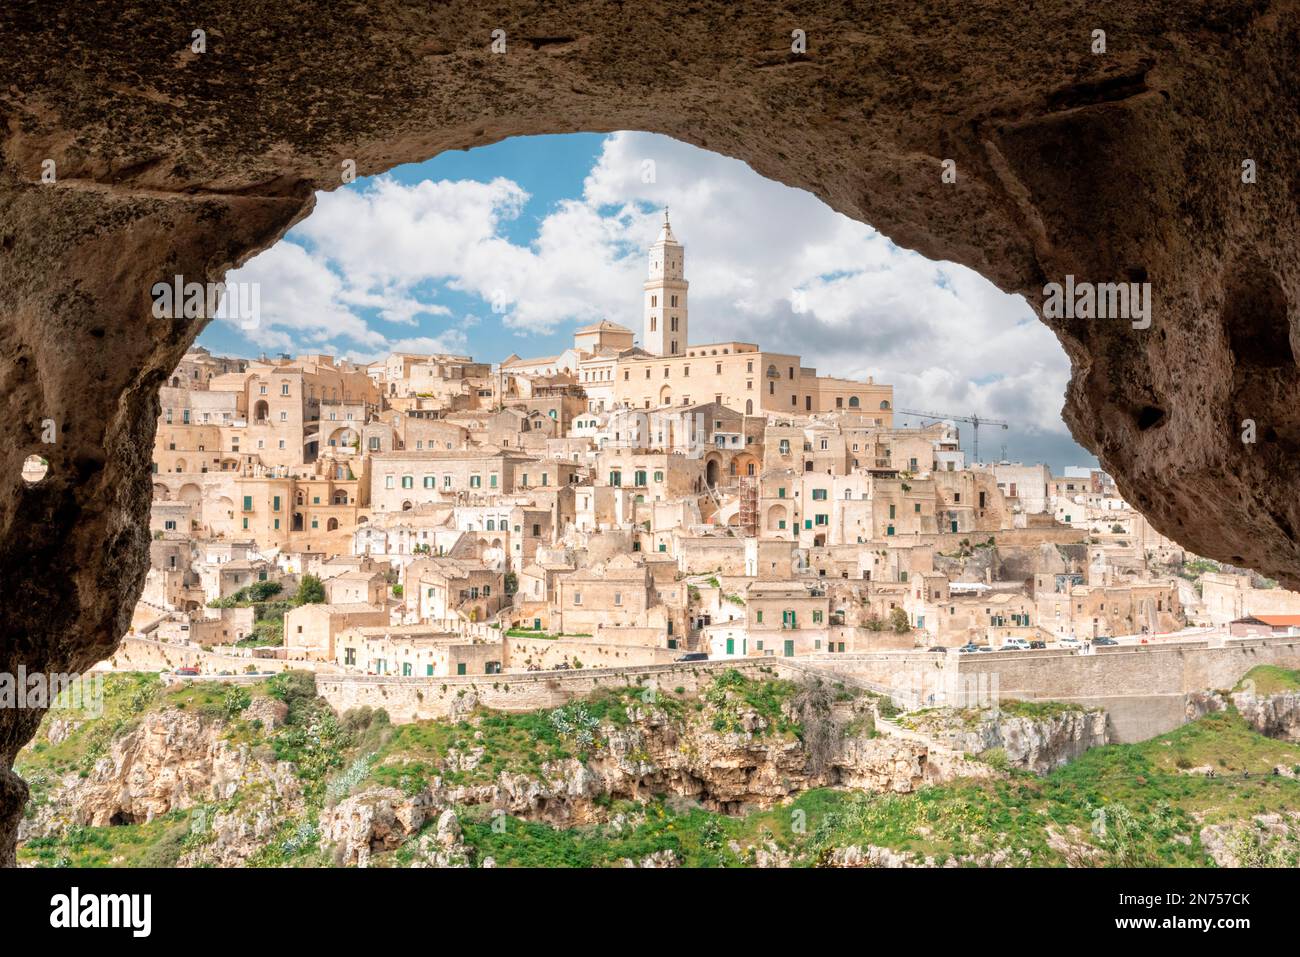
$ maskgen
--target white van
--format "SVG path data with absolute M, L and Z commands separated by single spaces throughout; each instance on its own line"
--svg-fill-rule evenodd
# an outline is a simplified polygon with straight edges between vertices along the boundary
M 1057 642 L 1058 646 L 1069 649 L 1076 649 L 1081 647 L 1081 643 L 1077 637 L 1073 636 L 1064 636 L 1066 637 L 1059 638 Z
M 1011 637 L 1003 640 L 999 650 L 1030 650 L 1030 644 L 1025 638 Z

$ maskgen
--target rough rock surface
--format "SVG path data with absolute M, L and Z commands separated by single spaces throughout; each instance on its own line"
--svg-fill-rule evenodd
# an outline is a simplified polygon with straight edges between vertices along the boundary
M 1218 866 L 1227 868 L 1258 867 L 1295 868 L 1300 860 L 1300 813 L 1292 811 L 1258 814 L 1243 823 L 1209 825 L 1201 829 L 1199 838 L 1206 851 Z
M 238 813 L 215 814 L 210 826 L 218 840 L 217 856 L 227 860 L 241 855 L 225 845 L 255 846 L 277 825 L 279 813 L 300 803 L 301 790 L 291 764 L 274 761 L 247 745 L 225 741 L 226 722 L 204 718 L 193 712 L 170 709 L 145 713 L 137 727 L 111 742 L 108 752 L 96 762 L 87 778 L 68 773 L 33 818 L 22 822 L 22 840 L 79 825 L 103 826 L 149 822 L 158 816 L 210 802 L 225 801 L 239 795 L 247 806 Z
M 123 633 L 146 570 L 149 457 L 161 383 L 205 322 L 151 318 L 149 290 L 159 279 L 213 280 L 276 240 L 312 207 L 313 190 L 337 188 L 345 159 L 362 175 L 519 134 L 635 129 L 655 131 L 747 161 L 759 173 L 805 189 L 922 254 L 962 262 L 1040 307 L 1045 281 L 1152 282 L 1153 321 L 1145 331 L 1117 319 L 1049 322 L 1074 363 L 1064 418 L 1159 529 L 1196 551 L 1300 585 L 1300 479 L 1291 467 L 1300 443 L 1293 327 L 1300 298 L 1300 150 L 1295 125 L 1300 18 L 1295 0 L 1064 0 L 1028 13 L 1018 0 L 972 5 L 959 0 L 834 2 L 780 11 L 756 0 L 701 0 L 688 13 L 666 3 L 481 4 L 458 0 L 425 11 L 388 0 L 367 4 L 362 19 L 303 2 L 7 5 L 0 10 L 0 380 L 9 438 L 0 454 L 1 669 L 77 671 L 110 654 Z M 0 713 L 0 864 L 12 861 L 12 842 L 27 788 L 11 771 L 13 757 L 39 726 L 39 712 Z M 27 487 L 19 466 L 33 452 L 50 459 L 49 476 Z M 807 31 L 807 53 L 791 53 L 793 29 Z M 1257 162 L 1257 182 L 1242 184 L 1242 160 Z M 941 182 L 940 163 L 956 160 L 957 182 Z M 495 29 L 507 31 L 506 53 L 490 52 Z M 1242 444 L 1243 419 L 1256 423 L 1258 442 Z M 1106 30 L 1107 52 L 1092 52 L 1093 29 Z M 193 30 L 206 30 L 206 51 L 191 51 Z M 41 443 L 44 421 L 56 423 L 57 442 Z
M 1248 723 L 1265 736 L 1300 743 L 1300 692 L 1293 691 L 1261 696 L 1248 692 L 1236 692 L 1231 695 L 1232 702 Z
M 943 709 L 922 713 L 908 719 L 908 726 L 952 749 L 976 755 L 996 749 L 1004 751 L 1008 766 L 1026 769 L 1042 775 L 1074 760 L 1090 749 L 1107 744 L 1106 715 L 1104 710 L 1078 708 L 1039 718 L 1020 716 L 990 710 L 974 711 Z

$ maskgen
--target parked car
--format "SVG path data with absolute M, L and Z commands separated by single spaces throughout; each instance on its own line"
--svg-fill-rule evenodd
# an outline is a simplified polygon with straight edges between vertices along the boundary
M 1029 650 L 1030 644 L 1026 639 L 1020 638 L 1012 637 L 1004 639 L 1001 645 L 1001 650 Z
M 707 653 L 698 653 L 689 653 L 682 655 L 675 659 L 676 661 L 680 662 L 701 661 L 708 660 L 709 656 Z
M 1077 648 L 1081 647 L 1081 643 L 1078 638 L 1071 636 L 1065 636 L 1057 640 L 1057 644 L 1061 647 L 1068 648 Z
M 980 646 L 973 643 L 967 643 L 967 644 L 959 647 L 958 649 L 959 653 L 973 653 L 980 650 Z
M 991 652 L 995 650 L 989 645 L 980 645 L 975 649 L 979 652 Z
M 197 668 L 189 667 L 183 667 L 175 670 L 174 674 L 181 676 L 199 676 L 200 672 Z
M 1044 640 L 1030 640 L 1029 645 L 1030 649 L 1046 649 L 1047 645 Z
M 1093 640 L 1093 644 L 1097 646 L 1113 646 L 1118 645 L 1118 642 L 1113 638 L 1106 636 L 1102 636 Z
M 928 652 L 936 652 L 945 653 L 949 650 L 944 646 L 932 646 L 927 649 Z

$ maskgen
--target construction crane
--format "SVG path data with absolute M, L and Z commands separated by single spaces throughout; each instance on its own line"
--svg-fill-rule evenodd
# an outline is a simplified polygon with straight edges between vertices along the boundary
M 998 425 L 1004 430 L 1009 429 L 1009 423 L 980 416 L 974 414 L 967 416 L 908 409 L 894 408 L 896 414 L 914 415 L 937 420 L 951 420 L 972 423 L 974 434 L 973 450 L 974 462 L 979 463 L 979 429 L 981 425 Z

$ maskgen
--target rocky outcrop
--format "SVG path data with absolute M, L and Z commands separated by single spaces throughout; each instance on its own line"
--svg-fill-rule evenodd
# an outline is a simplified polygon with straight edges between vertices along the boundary
M 1007 766 L 1025 769 L 1042 775 L 1074 760 L 1090 749 L 1107 743 L 1106 713 L 1098 709 L 1073 708 L 1038 717 L 1020 716 L 1002 711 L 941 709 L 910 716 L 906 726 L 960 752 L 977 755 L 997 750 L 1003 752 Z
M 227 723 L 191 712 L 170 709 L 143 713 L 136 727 L 112 741 L 106 754 L 97 761 L 84 779 L 74 772 L 61 780 L 33 817 L 23 822 L 21 840 L 59 831 L 71 825 L 101 826 L 146 823 L 169 812 L 238 799 L 243 808 L 216 816 L 211 823 L 214 833 L 224 834 L 216 853 L 223 861 L 241 856 L 235 848 L 254 849 L 272 831 L 286 810 L 301 804 L 301 789 L 291 764 L 275 761 L 269 752 L 244 744 L 233 744 L 226 739 Z M 257 712 L 283 719 L 282 705 Z
M 1252 692 L 1237 692 L 1230 695 L 1232 703 L 1247 722 L 1260 733 L 1268 737 L 1300 743 L 1300 691 L 1288 691 L 1260 697 Z
M 1252 691 L 1237 691 L 1226 694 L 1214 691 L 1202 691 L 1189 694 L 1186 701 L 1186 713 L 1189 721 L 1206 715 L 1226 711 L 1230 703 L 1256 731 L 1268 737 L 1291 741 L 1300 742 L 1300 691 L 1279 692 L 1271 695 L 1259 695 Z
M 599 823 L 618 830 L 631 824 L 624 815 L 607 818 L 608 798 L 633 799 L 667 795 L 730 814 L 771 807 L 811 787 L 841 786 L 881 793 L 909 793 L 925 785 L 963 777 L 993 777 L 997 772 L 940 746 L 889 736 L 838 735 L 826 761 L 815 769 L 807 748 L 795 737 L 774 732 L 767 719 L 754 710 L 728 711 L 739 730 L 720 733 L 712 728 L 715 708 L 674 717 L 654 706 L 633 705 L 628 725 L 601 727 L 594 750 L 584 758 L 546 763 L 539 776 L 501 773 L 491 783 L 452 786 L 439 776 L 413 796 L 389 788 L 369 789 L 320 812 L 320 846 L 339 864 L 366 866 L 374 855 L 397 849 L 418 836 L 414 857 L 417 866 L 459 866 L 467 856 L 451 809 L 475 807 L 563 827 Z M 478 766 L 475 753 L 450 755 L 450 764 L 457 770 Z M 659 855 L 624 866 L 651 867 L 676 866 L 675 859 Z M 766 851 L 771 866 L 781 866 L 779 849 Z M 436 841 L 424 824 L 437 818 Z
M 1227 868 L 1260 867 L 1294 868 L 1300 864 L 1300 812 L 1291 811 L 1259 814 L 1243 822 L 1209 825 L 1201 829 L 1199 836 L 1202 846 L 1218 866 Z
M 321 848 L 333 848 L 335 864 L 366 867 L 372 854 L 395 849 L 421 830 L 433 806 L 431 795 L 426 790 L 411 798 L 390 787 L 369 791 L 347 798 L 335 806 L 321 811 L 319 823 Z
M 423 18 L 393 0 L 366 4 L 366 31 L 322 28 L 314 7 L 217 2 L 204 6 L 201 28 L 164 4 L 129 3 L 68 17 L 32 17 L 20 4 L 0 7 L 0 378 L 11 439 L 0 451 L 1 670 L 76 672 L 113 653 L 148 569 L 149 456 L 158 412 L 157 388 L 207 321 L 151 318 L 148 292 L 162 277 L 211 282 L 272 243 L 311 209 L 314 191 L 338 188 L 350 160 L 360 176 L 515 135 L 610 129 L 652 130 L 744 160 L 759 173 L 807 190 L 908 248 L 967 265 L 1041 309 L 1047 282 L 1151 283 L 1151 326 L 1115 319 L 1046 319 L 1074 364 L 1063 415 L 1155 527 L 1196 551 L 1300 585 L 1300 478 L 1291 466 L 1300 443 L 1291 330 L 1300 296 L 1293 63 L 1300 43 L 1294 0 L 1271 4 L 1112 0 L 1026 17 L 1020 2 L 860 5 L 832 1 L 782 19 L 762 2 L 703 3 L 671 19 L 656 5 L 447 3 Z M 7 863 L 26 788 L 8 769 L 41 720 L 38 711 L 0 711 L 0 863 Z M 36 452 L 50 460 L 49 475 L 30 487 L 20 476 L 23 459 Z M 57 441 L 41 442 L 44 422 L 56 423 Z M 1104 53 L 1089 23 L 1109 33 Z

